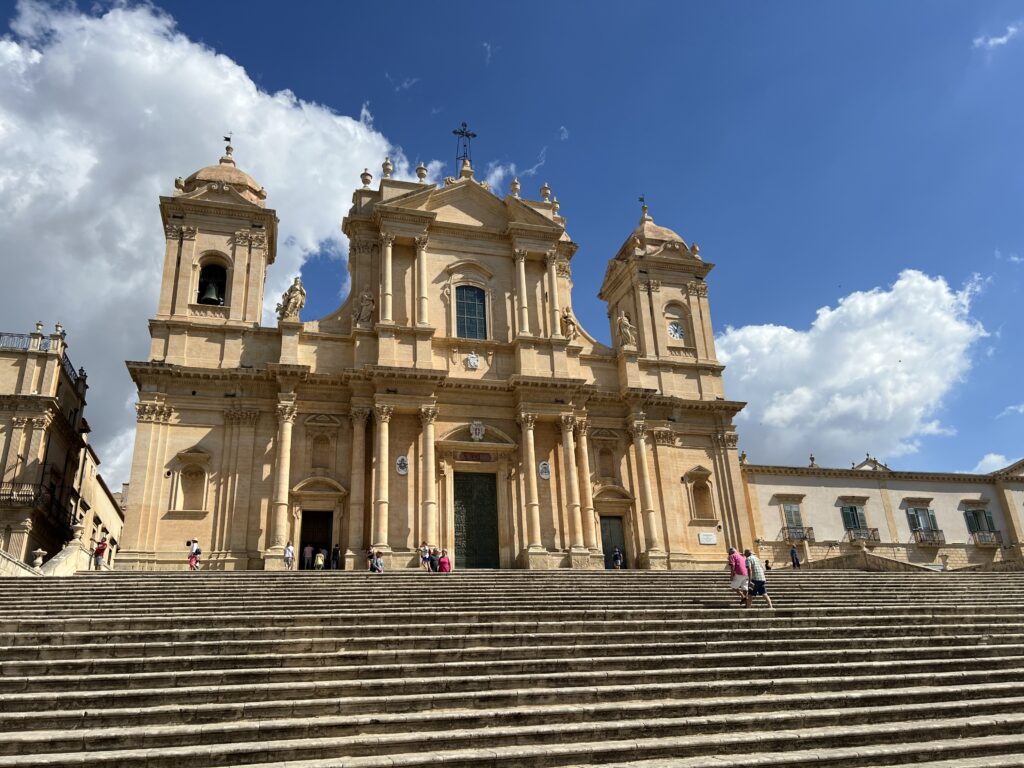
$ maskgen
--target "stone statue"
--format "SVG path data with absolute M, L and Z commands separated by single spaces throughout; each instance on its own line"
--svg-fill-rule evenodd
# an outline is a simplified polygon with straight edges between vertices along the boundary
M 571 313 L 570 309 L 567 307 L 563 309 L 561 317 L 561 331 L 563 336 L 570 342 L 574 340 L 578 334 L 578 329 L 577 324 Z
M 306 293 L 302 284 L 300 277 L 295 277 L 293 284 L 283 293 L 281 301 L 275 306 L 279 321 L 286 320 L 298 320 L 300 311 L 304 307 L 306 299 Z
M 360 294 L 359 304 L 356 313 L 356 324 L 367 324 L 371 322 L 373 313 L 375 306 L 375 301 L 373 295 L 366 286 Z
M 617 327 L 620 346 L 636 346 L 637 337 L 636 336 L 636 328 L 632 324 L 628 315 L 625 311 L 620 311 L 617 323 Z

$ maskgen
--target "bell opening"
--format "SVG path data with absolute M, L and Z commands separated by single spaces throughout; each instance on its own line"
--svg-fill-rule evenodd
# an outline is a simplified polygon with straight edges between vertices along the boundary
M 212 264 L 203 267 L 200 273 L 197 296 L 197 304 L 222 306 L 224 304 L 227 274 L 224 267 Z

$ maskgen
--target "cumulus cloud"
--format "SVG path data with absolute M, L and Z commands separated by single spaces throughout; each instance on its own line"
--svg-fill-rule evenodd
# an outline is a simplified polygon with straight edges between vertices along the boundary
M 823 307 L 806 331 L 768 324 L 727 329 L 716 341 L 720 359 L 728 366 L 725 374 L 729 397 L 749 402 L 739 419 L 741 443 L 754 463 L 802 463 L 812 451 L 820 463 L 839 466 L 868 452 L 883 459 L 915 452 L 922 436 L 953 434 L 936 419 L 945 397 L 969 371 L 972 345 L 987 333 L 970 315 L 970 304 L 981 282 L 975 279 L 958 291 L 950 288 L 944 279 L 906 269 L 890 288 L 853 293 L 841 299 L 835 308 Z
M 560 126 L 559 133 L 559 139 L 562 141 L 568 140 L 569 136 L 569 130 L 564 126 Z
M 265 186 L 281 220 L 277 262 L 269 271 L 266 293 L 269 310 L 308 256 L 318 252 L 344 254 L 338 226 L 363 167 L 375 168 L 389 154 L 400 177 L 410 177 L 409 164 L 402 152 L 374 128 L 368 103 L 355 119 L 303 100 L 290 91 L 262 92 L 240 65 L 179 33 L 171 17 L 152 7 L 117 6 L 94 14 L 28 2 L 20 5 L 9 34 L 0 39 L 0 225 L 6 291 L 0 307 L 0 330 L 26 332 L 37 319 L 66 326 L 72 361 L 90 371 L 88 416 L 107 480 L 113 486 L 126 478 L 134 428 L 133 388 L 122 361 L 147 358 L 146 320 L 155 312 L 164 238 L 156 208 L 158 195 L 173 193 L 173 179 L 215 162 L 222 152 L 219 137 L 232 130 L 237 164 Z M 337 270 L 339 285 L 346 271 L 339 260 Z
M 1007 458 L 1005 455 L 993 453 L 987 453 L 975 466 L 971 472 L 977 474 L 987 474 L 1004 468 L 1016 462 L 1020 458 Z
M 972 44 L 972 48 L 991 51 L 1006 45 L 1019 34 L 1022 24 L 1019 20 L 1007 26 L 1004 34 L 1000 36 L 980 36 L 973 39 Z
M 1024 403 L 1021 404 L 1011 405 L 1005 408 L 999 415 L 999 417 L 1002 417 L 1010 415 L 1024 415 Z
M 546 159 L 547 146 L 543 146 L 534 165 L 518 171 L 516 163 L 503 163 L 496 161 L 492 161 L 487 164 L 485 175 L 485 181 L 496 194 L 501 194 L 503 181 L 507 178 L 517 177 L 526 178 L 534 176 L 545 163 Z

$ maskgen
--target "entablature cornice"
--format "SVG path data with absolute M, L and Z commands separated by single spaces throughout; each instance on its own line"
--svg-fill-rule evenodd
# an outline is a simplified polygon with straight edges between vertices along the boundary
M 774 465 L 743 464 L 742 471 L 748 475 L 826 478 L 843 478 L 856 479 L 873 484 L 898 480 L 963 482 L 975 484 L 994 484 L 996 479 L 989 475 L 976 474 L 907 472 L 891 470 L 868 471 L 856 469 L 813 467 L 790 467 Z M 908 499 L 917 497 L 905 497 Z

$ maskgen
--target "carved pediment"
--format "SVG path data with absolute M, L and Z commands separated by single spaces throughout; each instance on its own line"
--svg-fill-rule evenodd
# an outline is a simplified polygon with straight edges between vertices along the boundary
M 296 484 L 291 490 L 292 493 L 301 494 L 338 495 L 347 496 L 348 492 L 340 483 L 329 477 L 318 477 L 314 476 L 305 479 Z
M 212 182 L 200 186 L 191 192 L 179 194 L 175 199 L 180 201 L 189 200 L 223 204 L 242 205 L 248 207 L 259 208 L 259 206 L 247 199 L 229 184 Z

